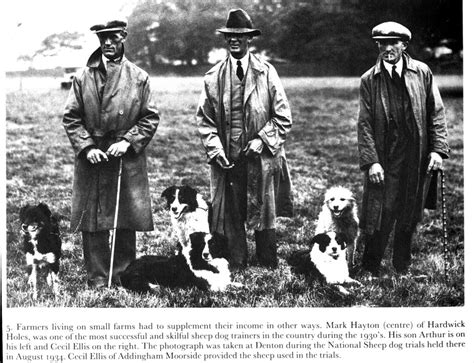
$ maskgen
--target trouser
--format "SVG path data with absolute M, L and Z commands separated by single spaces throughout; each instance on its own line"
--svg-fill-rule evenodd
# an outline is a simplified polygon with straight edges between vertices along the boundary
M 362 259 L 362 264 L 364 268 L 378 275 L 381 262 L 393 228 L 395 224 L 393 244 L 393 251 L 392 262 L 395 269 L 399 272 L 405 272 L 410 265 L 411 257 L 411 241 L 416 228 L 416 223 L 402 225 L 399 221 L 403 219 L 405 212 L 404 203 L 406 191 L 406 176 L 403 170 L 403 159 L 400 159 L 396 165 L 390 169 L 385 170 L 383 210 L 380 228 L 371 235 L 365 236 L 365 247 Z
M 227 248 L 229 252 L 229 262 L 231 267 L 245 267 L 247 263 L 248 253 L 247 247 L 245 223 L 247 212 L 247 166 L 245 162 L 236 162 L 234 167 L 227 172 L 226 189 L 226 199 L 225 214 L 224 233 L 228 244 Z M 255 231 L 256 250 L 257 260 L 260 265 L 268 267 L 277 267 L 276 244 L 276 236 L 275 229 L 266 229 L 261 231 Z
M 390 221 L 383 221 L 380 230 L 376 231 L 371 235 L 366 236 L 364 254 L 363 252 L 362 263 L 363 267 L 374 274 L 379 274 L 380 265 L 384 255 L 389 239 L 390 234 L 394 223 L 393 219 Z M 396 224 L 394 233 L 392 262 L 393 266 L 397 272 L 405 272 L 409 267 L 411 260 L 411 243 L 415 228 L 409 230 L 401 229 Z
M 89 286 L 94 287 L 106 286 L 108 283 L 111 250 L 109 244 L 109 236 L 111 232 L 107 231 L 89 232 L 82 232 L 83 242 L 83 250 L 88 283 Z M 112 281 L 116 284 L 120 284 L 119 276 L 136 257 L 136 236 L 135 231 L 126 229 L 117 229 L 116 234 L 115 249 L 112 274 Z

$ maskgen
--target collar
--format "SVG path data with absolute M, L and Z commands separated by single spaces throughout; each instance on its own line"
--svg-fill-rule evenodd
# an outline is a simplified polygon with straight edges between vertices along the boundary
M 231 65 L 232 63 L 232 69 L 236 70 L 237 68 L 237 61 L 240 60 L 241 62 L 242 67 L 244 71 L 244 76 L 246 73 L 248 68 L 249 62 L 250 53 L 248 51 L 245 56 L 240 59 L 237 59 L 230 55 Z
M 405 52 L 404 52 L 402 56 L 406 69 L 414 72 L 417 73 L 418 69 L 418 68 L 414 60 Z M 376 64 L 374 68 L 374 75 L 375 75 L 379 74 L 382 70 L 383 66 L 383 61 L 381 57 L 379 56 L 377 60 Z M 391 68 L 392 67 L 388 68 L 391 69 Z
M 118 64 L 120 64 L 120 62 L 122 58 L 121 56 L 116 58 L 112 60 L 109 59 L 102 54 L 102 61 L 106 70 L 107 70 L 107 67 L 110 62 Z
M 100 48 L 99 46 L 92 54 L 89 58 L 87 63 L 87 67 L 93 68 L 97 68 L 99 67 L 102 62 L 103 64 L 106 69 L 106 64 L 108 60 L 108 59 L 104 57 Z M 118 64 L 119 64 L 123 63 L 126 59 L 126 58 L 123 52 L 121 56 L 112 61 Z
M 382 61 L 385 68 L 388 72 L 393 79 L 393 66 L 395 66 L 395 69 L 398 74 L 401 78 L 402 74 L 403 68 L 403 58 L 402 56 L 396 64 L 392 64 L 385 61 L 384 60 Z

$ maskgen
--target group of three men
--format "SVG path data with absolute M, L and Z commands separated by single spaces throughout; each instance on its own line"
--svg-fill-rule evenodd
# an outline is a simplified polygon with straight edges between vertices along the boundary
M 213 211 L 211 231 L 225 236 L 228 244 L 229 260 L 232 267 L 245 267 L 247 263 L 246 225 L 255 231 L 256 254 L 259 264 L 272 268 L 277 266 L 277 250 L 275 224 L 277 216 L 292 216 L 291 180 L 284 147 L 292 122 L 289 104 L 279 77 L 272 65 L 248 51 L 252 38 L 261 34 L 243 9 L 234 9 L 229 12 L 225 27 L 217 30 L 224 35 L 229 51 L 229 56 L 206 73 L 196 116 L 199 133 L 210 165 L 210 187 Z M 119 275 L 135 257 L 136 240 L 135 231 L 150 231 L 153 227 L 145 154 L 144 150 L 156 131 L 160 117 L 153 103 L 148 74 L 124 57 L 124 42 L 127 36 L 126 21 L 113 21 L 91 27 L 99 38 L 100 46 L 91 56 L 84 71 L 75 78 L 67 101 L 63 124 L 75 152 L 75 160 L 71 228 L 82 231 L 84 256 L 89 287 L 104 287 L 108 279 L 110 253 L 108 232 L 113 228 L 119 159 L 123 162 L 113 270 L 113 282 L 120 284 Z M 442 168 L 442 159 L 448 156 L 447 136 L 443 105 L 429 69 L 426 65 L 409 57 L 405 50 L 411 37 L 409 30 L 400 24 L 388 22 L 374 28 L 372 34 L 378 45 L 380 54 L 376 65 L 362 76 L 360 92 L 359 135 L 360 165 L 366 176 L 365 181 L 361 225 L 367 236 L 362 263 L 366 270 L 377 276 L 391 229 L 395 226 L 393 265 L 398 272 L 406 273 L 410 262 L 411 239 L 425 203 L 428 171 Z

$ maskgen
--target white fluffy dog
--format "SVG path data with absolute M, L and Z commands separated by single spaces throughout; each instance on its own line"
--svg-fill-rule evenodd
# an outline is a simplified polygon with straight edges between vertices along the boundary
M 347 252 L 346 256 L 351 268 L 354 266 L 355 260 L 354 252 L 356 249 L 357 240 L 359 232 L 359 223 L 357 205 L 353 193 L 348 189 L 341 186 L 336 186 L 327 190 L 324 197 L 324 202 L 316 224 L 316 234 L 331 232 L 341 233 L 347 236 Z

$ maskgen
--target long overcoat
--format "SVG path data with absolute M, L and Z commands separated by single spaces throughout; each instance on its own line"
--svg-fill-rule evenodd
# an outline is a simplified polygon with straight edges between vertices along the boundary
M 259 230 L 275 228 L 276 216 L 292 216 L 293 210 L 290 176 L 284 146 L 292 121 L 289 104 L 281 82 L 273 66 L 250 53 L 248 70 L 246 76 L 243 100 L 244 126 L 248 141 L 259 136 L 266 145 L 261 155 L 248 161 L 247 186 L 248 184 L 247 217 L 250 227 Z M 220 167 L 211 161 L 222 149 L 229 156 L 229 139 L 231 96 L 226 85 L 230 85 L 230 59 L 226 58 L 207 72 L 204 78 L 204 87 L 199 102 L 196 115 L 199 133 L 211 167 L 211 195 L 213 211 L 211 230 L 223 233 L 225 196 L 226 174 Z
M 436 192 L 427 190 L 436 186 L 435 179 L 430 182 L 427 177 L 428 156 L 430 152 L 437 152 L 444 158 L 448 158 L 449 150 L 447 140 L 447 130 L 444 107 L 438 89 L 433 80 L 433 76 L 429 68 L 426 64 L 412 59 L 408 54 L 403 53 L 405 68 L 404 78 L 416 127 L 417 138 L 420 142 L 417 146 L 416 165 L 417 179 L 416 183 L 417 197 L 413 199 L 415 205 L 404 207 L 414 211 L 414 224 L 421 219 L 423 207 L 436 207 Z M 371 234 L 380 227 L 384 190 L 383 186 L 368 182 L 368 169 L 374 163 L 380 163 L 385 169 L 387 153 L 384 143 L 386 131 L 388 133 L 389 111 L 388 91 L 382 76 L 382 61 L 380 56 L 377 63 L 361 77 L 360 90 L 360 99 L 358 123 L 358 141 L 361 170 L 365 171 L 364 192 L 360 221 L 360 225 L 367 233 Z
M 155 133 L 159 120 L 159 115 L 152 101 L 148 74 L 133 64 L 124 55 L 118 64 L 110 63 L 107 68 L 107 76 L 101 101 L 97 81 L 101 56 L 100 47 L 90 57 L 86 68 L 75 77 L 66 103 L 63 124 L 73 148 L 75 155 L 71 224 L 72 229 L 92 232 L 113 229 L 119 163 L 117 158 L 109 157 L 109 161 L 92 165 L 85 157 L 84 149 L 94 146 L 105 152 L 112 143 L 125 139 L 131 144 L 126 154 L 122 156 L 123 161 L 118 220 L 118 228 L 145 231 L 153 229 L 145 149 Z

